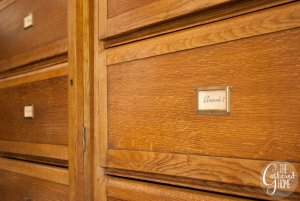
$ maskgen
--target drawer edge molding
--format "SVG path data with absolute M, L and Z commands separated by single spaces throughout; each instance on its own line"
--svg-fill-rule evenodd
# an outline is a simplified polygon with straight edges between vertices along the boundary
M 61 184 L 68 185 L 69 183 L 69 176 L 68 169 L 64 168 L 50 166 L 21 161 L 10 159 L 8 159 L 0 157 L 0 169 L 5 170 L 12 172 L 29 176 Z
M 219 194 L 215 194 L 207 192 L 193 190 L 189 189 L 179 188 L 163 185 L 137 181 L 124 179 L 121 178 L 109 177 L 108 181 L 107 190 L 107 196 L 114 198 L 134 201 L 143 200 L 146 198 L 146 200 L 176 200 L 180 201 L 199 200 L 210 200 L 214 201 L 221 200 L 225 201 L 236 200 L 248 200 L 241 198 L 237 197 L 233 197 Z
M 107 37 L 123 33 L 141 27 L 153 24 L 159 22 L 161 19 L 166 20 L 174 18 L 185 14 L 194 12 L 200 10 L 226 3 L 231 2 L 231 0 L 211 0 L 193 1 L 171 0 L 159 0 L 147 5 L 137 9 L 118 15 L 107 20 Z
M 67 40 L 66 36 L 65 38 L 59 39 L 55 41 L 45 45 L 39 46 L 30 50 L 31 51 L 24 52 L 8 58 L 4 60 L 0 60 L 0 72 L 4 72 L 10 70 L 12 70 L 20 66 L 26 65 L 34 62 L 39 61 L 46 59 L 48 59 L 55 56 L 63 54 L 68 52 Z
M 35 156 L 64 160 L 68 160 L 68 146 L 58 145 L 46 144 L 42 144 L 26 142 L 11 141 L 5 140 L 0 140 L 0 152 L 6 152 L 19 154 Z
M 44 80 L 57 77 L 64 76 L 68 74 L 68 63 L 64 63 L 58 64 L 51 67 L 30 72 L 19 75 L 14 76 L 2 79 L 0 79 L 0 89 L 19 85 L 32 82 Z
M 300 2 L 296 2 L 260 11 L 255 12 L 241 16 L 232 18 L 209 24 L 188 29 L 148 39 L 149 40 L 143 40 L 107 49 L 107 65 L 109 65 L 141 59 L 180 51 L 226 42 L 279 31 L 300 27 Z
M 260 178 L 261 171 L 269 161 L 265 160 L 244 159 L 210 156 L 179 154 L 169 153 L 123 150 L 108 150 L 108 168 L 111 168 L 127 170 L 150 173 L 155 173 L 164 175 L 168 175 L 186 178 L 204 180 L 224 183 L 249 186 L 254 187 L 261 187 Z M 300 175 L 300 163 L 292 163 Z M 300 192 L 300 186 L 298 186 L 296 192 Z

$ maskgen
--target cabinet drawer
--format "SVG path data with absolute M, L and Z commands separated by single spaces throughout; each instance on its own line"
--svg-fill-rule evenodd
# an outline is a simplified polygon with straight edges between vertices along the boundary
M 159 35 L 214 22 L 268 8 L 287 3 L 292 2 L 292 0 L 249 1 L 217 0 L 204 0 L 200 1 L 188 0 L 98 0 L 99 8 L 99 39 L 108 39 L 104 41 L 105 47 L 110 47 Z
M 300 93 L 299 65 L 300 61 L 300 29 L 295 29 L 269 35 L 255 37 L 221 44 L 132 61 L 108 66 L 108 120 L 109 148 L 121 150 L 149 151 L 194 154 L 270 160 L 283 160 L 300 161 L 299 149 L 300 133 L 300 104 L 298 100 Z M 196 89 L 200 87 L 216 87 L 225 85 L 231 86 L 230 114 L 226 116 L 218 115 L 197 115 Z
M 0 10 L 0 28 L 1 32 L 0 43 L 1 44 L 0 51 L 0 71 L 6 70 L 37 60 L 44 59 L 48 57 L 63 53 L 67 51 L 67 0 L 47 0 L 43 1 L 27 0 L 15 0 L 13 1 L 2 1 L 0 4 L 7 4 L 6 6 L 2 6 L 2 10 Z M 29 15 L 32 12 L 33 22 L 33 26 L 25 29 L 24 26 L 24 17 Z
M 0 170 L 0 191 L 1 199 L 5 201 L 38 201 L 51 201 L 55 200 L 60 201 L 68 201 L 68 186 L 61 184 L 56 183 L 43 180 L 28 176 L 7 171 L 3 170 Z
M 300 157 L 299 153 L 300 149 L 300 102 L 298 101 L 300 93 L 300 55 L 299 2 L 289 5 L 252 14 L 238 18 L 163 36 L 110 49 L 107 50 L 108 106 L 108 167 L 189 178 L 214 181 L 233 184 L 260 187 L 260 173 L 268 161 L 279 160 L 292 162 L 299 168 Z M 197 115 L 196 89 L 200 87 L 217 87 L 220 86 L 231 86 L 230 115 Z M 283 16 L 286 22 L 275 21 Z M 281 31 L 272 31 L 269 26 Z M 269 34 L 256 34 L 260 31 Z M 257 35 L 250 38 L 249 33 Z M 279 30 L 286 26 L 287 30 Z M 289 13 L 286 18 L 283 13 Z M 296 21 L 289 23 L 289 19 Z
M 118 178 L 110 177 L 108 181 L 107 188 L 107 195 L 109 201 L 117 201 L 121 200 L 126 201 L 138 201 L 142 200 L 149 201 L 174 201 L 172 200 L 181 201 L 204 201 L 208 200 L 213 201 L 220 201 L 218 200 L 226 201 L 237 200 L 235 201 L 249 200 L 247 199 L 239 198 L 235 197 L 222 195 L 199 191 L 162 185 L 144 182 L 129 180 Z
M 5 79 L 0 82 L 0 151 L 5 152 L 11 152 L 28 155 L 42 156 L 61 159 L 65 160 L 67 156 L 68 134 L 68 101 L 67 64 L 63 64 L 20 76 Z M 25 118 L 24 106 L 33 106 L 33 118 Z
M 205 1 L 196 1 L 168 0 L 114 0 L 107 0 L 107 30 L 106 37 L 109 37 L 124 33 L 138 29 L 174 18 L 196 12 L 197 11 L 206 9 L 211 7 L 218 6 L 222 4 L 230 2 L 230 0 Z M 103 0 L 99 0 L 100 2 L 100 6 L 104 6 L 102 4 Z M 100 23 L 103 23 L 101 18 Z

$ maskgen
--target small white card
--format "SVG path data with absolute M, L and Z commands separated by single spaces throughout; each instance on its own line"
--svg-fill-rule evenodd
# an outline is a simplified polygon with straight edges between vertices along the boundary
M 28 106 L 24 106 L 24 118 L 33 118 L 34 116 L 34 109 L 33 105 L 26 105 Z
M 197 110 L 198 114 L 229 114 L 230 110 L 230 87 L 228 86 L 222 86 L 220 87 L 207 87 L 199 88 L 195 91 L 197 91 Z
M 33 13 L 31 12 L 25 17 L 24 18 L 24 29 L 28 29 L 28 28 L 33 26 Z

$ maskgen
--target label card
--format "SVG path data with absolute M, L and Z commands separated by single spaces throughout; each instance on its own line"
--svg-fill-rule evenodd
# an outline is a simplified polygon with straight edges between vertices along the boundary
M 25 17 L 24 18 L 24 29 L 27 29 L 33 26 L 33 13 L 31 12 Z
M 196 93 L 197 99 L 197 113 L 200 114 L 224 114 L 228 115 L 230 111 L 230 87 L 228 86 L 223 86 L 219 87 L 205 87 L 199 88 L 196 90 L 197 94 Z
M 24 118 L 34 118 L 34 109 L 33 105 L 28 105 L 24 106 Z

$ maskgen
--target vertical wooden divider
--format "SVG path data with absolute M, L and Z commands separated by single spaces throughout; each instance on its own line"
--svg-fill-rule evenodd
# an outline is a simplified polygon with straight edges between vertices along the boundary
M 106 51 L 104 47 L 104 42 L 99 40 L 99 36 L 104 36 L 106 32 L 107 10 L 107 0 L 94 0 L 94 9 L 95 7 L 94 16 L 94 60 L 95 64 L 94 69 L 94 141 L 94 190 L 94 201 L 106 201 L 107 198 L 106 193 L 106 189 L 108 178 L 104 172 L 104 168 L 107 167 L 107 78 L 106 55 Z
M 82 136 L 82 132 L 84 120 L 84 81 L 83 77 L 84 73 L 83 34 L 83 0 L 68 0 L 68 49 L 69 71 L 69 78 L 68 82 L 69 90 L 69 182 L 70 190 L 69 201 L 85 201 L 84 163 Z

